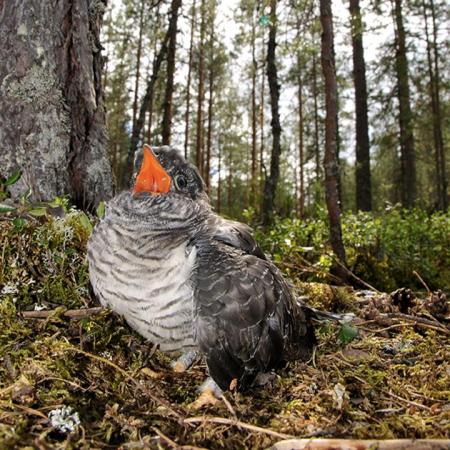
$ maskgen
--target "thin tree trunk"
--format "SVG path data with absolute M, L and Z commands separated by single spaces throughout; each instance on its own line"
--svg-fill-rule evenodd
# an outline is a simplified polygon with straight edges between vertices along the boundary
M 192 11 L 191 24 L 189 53 L 188 68 L 188 72 L 186 92 L 186 102 L 185 125 L 184 152 L 185 159 L 188 157 L 189 135 L 190 120 L 191 94 L 192 65 L 193 59 L 193 52 L 194 34 L 196 23 L 196 0 L 193 0 Z
M 259 185 L 260 193 L 260 197 L 261 201 L 259 203 L 260 208 L 259 209 L 261 213 L 258 217 L 262 216 L 263 204 L 263 193 L 265 177 L 265 165 L 264 161 L 265 143 L 265 78 L 265 63 L 266 59 L 265 55 L 265 51 L 264 37 L 262 40 L 262 60 L 263 62 L 261 70 L 261 82 L 260 105 L 259 117 L 260 137 L 260 150 L 259 161 L 260 171 L 259 169 L 260 181 Z
M 319 124 L 318 101 L 318 97 L 317 68 L 317 63 L 315 51 L 313 51 L 313 55 L 312 60 L 313 65 L 312 69 L 313 73 L 313 92 L 314 114 L 314 143 L 315 165 L 315 171 L 316 191 L 318 186 L 320 182 L 321 169 L 320 154 L 319 131 Z M 317 197 L 315 201 L 318 201 Z
M 448 207 L 447 184 L 445 154 L 445 148 L 443 139 L 442 124 L 442 119 L 440 101 L 439 57 L 437 45 L 437 32 L 434 1 L 430 0 L 430 7 L 432 16 L 433 34 L 433 40 L 432 44 L 430 43 L 426 7 L 425 0 L 423 3 L 425 21 L 427 44 L 427 54 L 428 58 L 430 82 L 431 100 L 433 119 L 433 132 L 435 144 L 435 152 L 438 198 L 438 208 L 446 211 Z M 433 50 L 434 64 L 432 63 L 431 50 Z
M 338 259 L 344 264 L 346 260 L 342 237 L 341 223 L 340 218 L 341 214 L 339 202 L 338 183 L 338 179 L 339 169 L 336 151 L 337 143 L 336 128 L 337 104 L 337 87 L 334 56 L 333 49 L 333 26 L 331 4 L 331 0 L 320 0 L 320 18 L 322 26 L 322 46 L 321 57 L 322 67 L 325 83 L 326 114 L 325 125 L 325 151 L 324 160 L 325 182 L 325 193 L 330 225 L 330 238 L 332 248 Z
M 396 29 L 396 63 L 397 85 L 397 92 L 399 104 L 400 148 L 401 146 L 401 178 L 402 184 L 401 189 L 403 206 L 410 208 L 414 206 L 416 199 L 416 172 L 414 140 L 412 115 L 410 103 L 410 95 L 408 75 L 408 65 L 406 53 L 405 31 L 403 23 L 402 0 L 395 0 L 395 6 L 394 10 Z
M 212 8 L 210 44 L 209 76 L 208 82 L 209 82 L 208 115 L 207 144 L 206 150 L 205 173 L 205 181 L 207 192 L 210 193 L 210 170 L 211 162 L 212 140 L 213 116 L 214 76 L 214 50 L 215 28 L 215 4 Z
M 270 174 L 266 177 L 264 189 L 263 210 L 263 224 L 266 226 L 271 224 L 273 219 L 275 197 L 279 174 L 279 169 L 281 149 L 281 128 L 279 114 L 279 89 L 277 69 L 275 58 L 277 19 L 276 10 L 277 4 L 277 0 L 270 0 L 270 23 L 267 59 L 267 72 L 270 94 L 272 118 L 271 123 L 273 140 L 270 169 Z
M 233 182 L 232 173 L 232 162 L 233 164 L 232 157 L 232 152 L 233 151 L 229 150 L 228 161 L 228 184 L 227 188 L 228 192 L 227 199 L 228 204 L 227 205 L 228 215 L 231 211 L 232 200 L 232 180 Z
M 199 70 L 198 74 L 199 80 L 197 102 L 197 113 L 196 136 L 196 165 L 202 176 L 204 175 L 203 134 L 203 113 L 204 91 L 204 52 L 205 30 L 205 17 L 206 13 L 205 8 L 205 0 L 201 0 L 201 19 L 200 32 L 199 55 Z
M 299 216 L 304 217 L 305 199 L 304 167 L 304 124 L 303 101 L 303 81 L 302 74 L 301 59 L 300 54 L 297 55 L 298 73 L 298 104 L 299 114 L 298 121 L 299 143 L 299 168 L 300 182 L 299 191 L 298 208 Z
M 123 187 L 128 186 L 133 170 L 133 163 L 136 150 L 140 139 L 144 124 L 146 113 L 150 105 L 153 101 L 154 90 L 155 84 L 158 78 L 158 74 L 163 61 L 167 52 L 167 47 L 170 35 L 169 31 L 170 29 L 170 24 L 164 37 L 158 53 L 153 63 L 153 68 L 151 76 L 147 84 L 146 91 L 141 103 L 140 112 L 134 129 L 133 129 L 125 166 L 123 173 L 122 182 Z
M 181 0 L 172 0 L 171 7 L 171 16 L 168 33 L 170 34 L 167 56 L 167 72 L 165 92 L 163 106 L 162 131 L 162 141 L 163 145 L 170 145 L 171 141 L 172 117 L 172 103 L 174 87 L 175 59 L 176 52 L 177 26 L 179 11 L 181 4 Z
M 256 34 L 255 11 L 252 11 L 252 26 L 251 43 L 252 65 L 252 79 L 251 102 L 251 124 L 252 128 L 251 161 L 251 204 L 256 210 L 257 202 L 257 122 L 256 99 L 257 62 L 256 57 Z
M 144 20 L 145 0 L 141 0 L 141 5 L 139 13 L 139 31 L 137 48 L 136 59 L 136 72 L 135 77 L 134 96 L 132 110 L 132 128 L 134 129 L 136 125 L 136 121 L 138 106 L 139 91 L 140 71 L 141 60 L 143 31 L 144 25 Z
M 109 199 L 113 192 L 110 161 L 107 155 L 106 125 L 101 78 L 103 64 L 99 34 L 106 1 L 78 0 L 61 0 L 55 3 L 48 0 L 0 1 L 0 14 L 3 40 L 0 46 L 0 128 L 2 159 L 0 177 L 10 175 L 14 170 L 22 169 L 22 178 L 9 189 L 14 199 L 31 188 L 31 200 L 50 200 L 56 196 L 69 195 L 73 203 L 81 208 L 95 209 L 99 201 Z
M 370 155 L 370 150 L 368 124 L 367 89 L 363 42 L 363 24 L 359 2 L 359 0 L 350 0 L 350 8 L 351 33 L 353 52 L 353 74 L 355 93 L 356 136 L 356 210 L 370 211 L 372 209 L 371 186 Z
M 438 126 L 438 130 L 440 159 L 440 163 L 442 168 L 441 177 L 442 203 L 442 209 L 447 211 L 448 205 L 448 194 L 447 196 L 448 183 L 446 169 L 445 147 L 443 138 L 442 125 L 442 120 L 440 100 L 440 82 L 439 59 L 437 40 L 436 12 L 433 0 L 430 0 L 431 12 L 432 12 L 433 34 L 433 45 L 434 61 L 435 83 L 436 107 L 436 119 Z
M 221 210 L 221 200 L 222 180 L 222 176 L 221 172 L 222 166 L 221 168 L 222 158 L 222 153 L 220 136 L 219 135 L 218 146 L 218 177 L 217 198 L 217 213 L 220 214 Z

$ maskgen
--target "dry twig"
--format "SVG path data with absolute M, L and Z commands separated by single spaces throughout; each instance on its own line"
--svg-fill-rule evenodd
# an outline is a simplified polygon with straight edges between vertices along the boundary
M 74 320 L 80 320 L 85 319 L 98 314 L 106 309 L 102 307 L 94 307 L 92 308 L 86 308 L 63 311 L 62 316 Z M 30 311 L 21 311 L 20 316 L 26 319 L 46 319 L 55 313 L 56 309 L 52 310 Z
M 192 417 L 184 420 L 184 422 L 189 424 L 194 423 L 214 423 L 218 424 L 234 426 L 258 433 L 262 433 L 268 435 L 284 439 L 289 439 L 293 437 L 293 436 L 282 433 L 279 433 L 270 429 L 260 427 L 236 420 L 219 417 Z

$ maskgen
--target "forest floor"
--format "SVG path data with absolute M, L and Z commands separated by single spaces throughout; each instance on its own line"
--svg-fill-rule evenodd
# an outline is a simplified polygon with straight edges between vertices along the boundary
M 25 223 L 0 220 L 0 448 L 86 448 L 191 448 L 228 449 L 267 448 L 279 441 L 295 437 L 327 437 L 360 439 L 423 438 L 450 439 L 450 346 L 449 303 L 444 293 L 426 292 L 416 298 L 407 290 L 400 289 L 391 295 L 323 284 L 294 282 L 299 292 L 309 298 L 312 305 L 330 311 L 353 312 L 355 317 L 351 324 L 317 323 L 318 345 L 312 361 L 292 363 L 246 393 L 226 392 L 222 401 L 201 411 L 192 410 L 189 405 L 198 395 L 198 388 L 206 377 L 206 366 L 200 361 L 186 373 L 175 373 L 170 366 L 171 360 L 131 330 L 121 318 L 106 310 L 78 310 L 97 307 L 87 292 L 87 270 L 84 255 L 90 225 L 86 218 L 74 213 L 64 219 L 36 220 Z

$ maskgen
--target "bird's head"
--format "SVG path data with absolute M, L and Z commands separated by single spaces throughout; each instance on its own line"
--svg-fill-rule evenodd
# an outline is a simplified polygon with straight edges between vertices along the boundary
M 176 150 L 167 146 L 150 148 L 148 145 L 144 145 L 143 150 L 136 155 L 135 167 L 140 167 L 136 177 L 133 189 L 133 196 L 138 196 L 146 193 L 152 195 L 163 195 L 172 193 L 191 198 L 193 200 L 201 199 L 204 200 L 207 198 L 204 183 L 196 167 L 186 161 L 184 157 Z

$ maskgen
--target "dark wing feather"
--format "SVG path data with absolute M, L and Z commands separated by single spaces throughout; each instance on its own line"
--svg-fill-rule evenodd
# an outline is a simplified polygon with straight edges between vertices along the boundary
M 223 243 L 234 248 L 241 250 L 245 253 L 256 256 L 262 259 L 267 259 L 264 253 L 253 237 L 251 228 L 243 223 L 224 219 L 216 215 L 211 215 L 207 222 L 208 233 L 212 239 Z
M 237 379 L 239 388 L 245 388 L 254 378 L 258 372 L 265 372 L 279 365 L 286 360 L 300 358 L 309 356 L 314 341 L 314 337 L 311 326 L 307 323 L 301 307 L 297 307 L 283 278 L 275 266 L 271 262 L 246 252 L 239 246 L 228 244 L 241 238 L 217 237 L 217 233 L 205 231 L 196 242 L 197 252 L 197 265 L 193 280 L 195 288 L 194 301 L 194 325 L 196 340 L 206 359 L 211 376 L 222 389 L 227 389 L 233 379 Z

